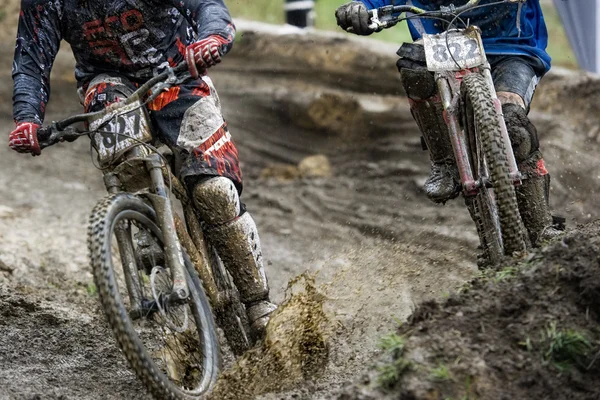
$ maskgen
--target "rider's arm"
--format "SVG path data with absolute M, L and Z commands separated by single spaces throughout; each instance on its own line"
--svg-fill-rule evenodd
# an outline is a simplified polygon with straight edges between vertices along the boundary
M 60 17 L 62 5 L 60 1 L 52 2 L 45 0 L 22 0 L 18 29 L 17 40 L 12 73 L 14 82 L 13 103 L 13 115 L 16 122 L 32 122 L 40 124 L 44 120 L 45 107 L 50 95 L 50 72 L 61 41 Z
M 188 13 L 191 17 L 191 22 L 200 40 L 216 35 L 223 39 L 221 49 L 223 54 L 227 53 L 233 45 L 235 34 L 235 28 L 230 14 L 223 0 L 184 0 L 180 2 L 183 6 L 182 12 Z

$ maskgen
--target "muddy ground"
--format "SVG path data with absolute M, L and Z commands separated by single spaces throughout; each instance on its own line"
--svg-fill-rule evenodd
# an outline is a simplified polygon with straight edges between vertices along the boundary
M 225 115 L 240 151 L 246 181 L 243 198 L 259 224 L 274 300 L 282 302 L 288 282 L 305 271 L 317 272 L 317 285 L 328 320 L 328 357 L 322 374 L 302 377 L 284 391 L 266 384 L 264 398 L 330 398 L 367 369 L 381 351 L 377 346 L 381 336 L 393 331 L 421 302 L 448 297 L 478 272 L 475 263 L 477 237 L 460 200 L 441 207 L 429 203 L 420 189 L 430 168 L 406 103 L 400 96 L 392 46 L 353 41 L 334 36 L 263 34 L 245 34 L 232 54 L 212 74 L 223 101 Z M 0 399 L 129 399 L 146 397 L 142 388 L 125 364 L 101 315 L 87 260 L 85 232 L 88 213 L 104 193 L 101 176 L 90 160 L 89 143 L 82 140 L 46 150 L 42 157 L 22 156 L 0 145 Z M 557 213 L 567 216 L 571 227 L 597 218 L 600 177 L 594 168 L 600 141 L 596 95 L 599 84 L 595 79 L 561 71 L 550 76 L 540 88 L 532 116 L 541 134 L 547 162 L 553 176 L 552 204 Z M 68 52 L 57 59 L 47 120 L 57 119 L 79 110 Z M 3 44 L 0 62 L 0 124 L 7 133 L 12 128 L 10 67 L 12 44 Z M 306 167 L 306 157 L 325 154 L 331 165 L 331 172 Z
M 393 334 L 384 338 L 380 344 L 386 353 L 375 367 L 354 385 L 345 389 L 338 400 L 405 399 L 507 399 L 600 399 L 600 386 L 596 378 L 600 372 L 600 339 L 599 320 L 600 271 L 599 267 L 600 222 L 596 222 L 571 231 L 564 237 L 521 261 L 507 264 L 494 271 L 489 270 L 443 302 L 430 301 L 424 304 Z

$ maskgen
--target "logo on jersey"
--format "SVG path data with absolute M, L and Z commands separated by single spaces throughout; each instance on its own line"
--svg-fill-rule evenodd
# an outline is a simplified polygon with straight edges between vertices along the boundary
M 156 39 L 162 39 L 167 35 L 159 29 L 146 26 L 142 13 L 138 10 L 132 9 L 117 15 L 109 16 L 103 19 L 97 19 L 83 24 L 83 35 L 93 53 L 98 56 L 104 56 L 108 62 L 118 62 L 124 65 L 151 66 L 157 64 L 164 55 L 151 45 L 149 40 L 152 34 Z

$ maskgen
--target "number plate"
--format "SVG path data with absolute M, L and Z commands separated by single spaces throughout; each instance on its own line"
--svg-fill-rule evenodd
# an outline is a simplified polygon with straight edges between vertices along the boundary
M 146 117 L 145 113 L 141 110 L 135 110 L 141 105 L 138 101 L 124 108 L 116 111 L 110 112 L 103 117 L 90 123 L 90 131 L 100 130 L 101 131 L 94 135 L 95 142 L 98 153 L 98 159 L 101 164 L 105 164 L 117 158 L 129 149 L 140 144 L 140 142 L 150 142 L 152 137 Z M 134 111 L 114 117 L 114 115 L 123 113 L 129 109 Z M 102 125 L 107 121 L 106 125 Z
M 487 60 L 485 54 L 482 41 L 478 29 L 474 28 L 470 28 L 465 30 L 450 31 L 436 35 L 430 35 L 426 34 L 423 36 L 427 66 L 429 70 L 434 72 L 455 71 L 476 67 L 485 64 Z

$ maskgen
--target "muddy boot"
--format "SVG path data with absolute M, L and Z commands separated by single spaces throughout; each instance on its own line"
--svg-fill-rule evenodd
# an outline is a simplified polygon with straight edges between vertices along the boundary
M 516 187 L 517 202 L 524 225 L 528 231 L 531 243 L 534 247 L 539 246 L 541 242 L 551 239 L 559 235 L 560 231 L 553 226 L 554 221 L 549 208 L 549 194 L 550 176 L 547 171 L 539 145 L 539 140 L 537 130 L 527 116 L 527 112 L 521 105 L 507 103 L 502 106 L 503 113 L 514 154 L 520 171 L 525 178 L 520 186 Z
M 516 187 L 516 192 L 519 209 L 523 222 L 529 234 L 530 240 L 534 247 L 538 247 L 542 243 L 546 241 L 551 240 L 559 236 L 562 232 L 554 226 L 554 221 L 550 211 L 548 200 L 549 194 L 549 187 L 550 175 L 545 175 L 524 179 L 522 185 Z
M 443 203 L 460 195 L 461 185 L 447 126 L 443 117 L 443 108 L 437 90 L 437 86 L 433 73 L 427 70 L 425 52 L 422 43 L 404 43 L 397 53 L 401 58 L 396 62 L 401 78 L 401 82 L 409 100 L 413 117 L 418 125 L 427 148 L 429 149 L 432 165 L 430 177 L 425 182 L 424 189 L 428 197 L 435 202 Z
M 223 177 L 216 177 L 198 184 L 193 191 L 194 201 L 200 216 L 206 227 L 205 232 L 207 239 L 213 245 L 231 276 L 239 292 L 241 301 L 246 307 L 253 338 L 258 341 L 263 338 L 270 315 L 277 307 L 269 301 L 269 289 L 267 279 L 264 271 L 260 241 L 255 223 L 249 213 L 245 212 L 240 215 L 240 203 L 238 193 L 232 181 Z
M 461 190 L 460 180 L 457 167 L 454 158 L 453 151 L 446 125 L 443 120 L 441 104 L 430 100 L 423 101 L 411 101 L 411 112 L 421 131 L 431 159 L 431 176 L 425 181 L 424 189 L 428 197 L 433 201 L 437 203 L 443 203 L 458 196 Z

